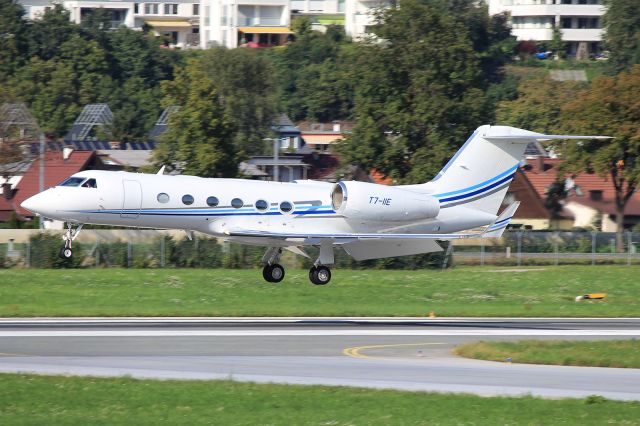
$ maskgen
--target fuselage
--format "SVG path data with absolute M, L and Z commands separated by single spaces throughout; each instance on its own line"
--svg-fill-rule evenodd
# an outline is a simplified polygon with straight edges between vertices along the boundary
M 286 183 L 235 179 L 204 178 L 193 176 L 179 176 L 91 170 L 74 174 L 72 178 L 25 201 L 23 206 L 46 217 L 67 222 L 135 227 L 192 230 L 228 239 L 228 229 L 243 229 L 272 232 L 321 232 L 329 233 L 374 232 L 448 233 L 486 225 L 495 219 L 495 215 L 471 210 L 460 206 L 442 209 L 437 217 L 419 222 L 402 220 L 379 222 L 340 215 L 332 207 L 331 194 L 335 184 L 315 181 L 301 181 Z M 252 243 L 252 238 L 239 238 L 239 242 Z M 374 205 L 370 208 L 385 208 Z

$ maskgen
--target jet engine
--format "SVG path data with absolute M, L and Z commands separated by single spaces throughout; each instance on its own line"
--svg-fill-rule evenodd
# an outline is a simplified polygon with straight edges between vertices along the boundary
M 432 196 L 402 189 L 397 187 L 354 181 L 342 181 L 335 185 L 331 193 L 332 207 L 338 213 L 349 219 L 353 219 L 386 222 L 384 221 L 398 222 L 427 219 L 436 217 L 440 211 L 439 201 Z

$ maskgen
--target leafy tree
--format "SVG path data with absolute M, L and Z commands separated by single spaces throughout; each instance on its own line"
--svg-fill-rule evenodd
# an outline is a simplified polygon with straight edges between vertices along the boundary
M 20 5 L 10 0 L 0 0 L 0 82 L 6 81 L 19 67 L 23 65 L 27 58 L 28 46 L 26 38 L 29 30 L 29 24 L 24 18 L 24 10 Z
M 271 126 L 278 111 L 278 92 L 276 76 L 276 72 L 271 62 L 254 49 L 243 48 L 230 50 L 220 48 L 207 51 L 199 61 L 209 81 L 214 84 L 219 97 L 220 106 L 224 109 L 224 115 L 230 119 L 230 123 L 233 127 L 233 141 L 240 156 L 251 155 L 263 152 L 264 139 L 271 131 Z
M 606 46 L 610 51 L 609 63 L 614 73 L 620 72 L 634 64 L 640 64 L 640 15 L 637 0 L 605 0 L 604 2 L 606 9 L 603 19 L 606 30 L 605 37 L 605 42 Z
M 72 35 L 80 33 L 80 27 L 69 21 L 69 12 L 59 3 L 54 5 L 51 9 L 45 12 L 41 18 L 32 22 L 29 33 L 30 57 L 36 56 L 44 60 L 48 60 L 57 56 L 60 46 L 66 41 L 70 39 Z
M 491 105 L 484 91 L 498 73 L 497 67 L 502 63 L 502 50 L 495 47 L 508 39 L 508 31 L 498 31 L 500 25 L 490 20 L 485 7 L 469 1 L 449 1 L 405 0 L 400 7 L 392 7 L 380 11 L 375 32 L 385 43 L 361 47 L 360 69 L 355 86 L 354 117 L 359 123 L 340 148 L 345 160 L 368 169 L 374 168 L 401 182 L 424 182 L 433 176 L 456 149 L 479 124 L 491 121 L 493 115 Z
M 623 231 L 625 206 L 637 189 L 640 173 L 640 100 L 637 95 L 640 90 L 640 65 L 635 65 L 628 72 L 624 72 L 615 77 L 602 76 L 594 80 L 590 88 L 579 93 L 577 97 L 562 109 L 562 120 L 564 124 L 564 130 L 580 134 L 605 135 L 614 137 L 608 140 L 590 140 L 563 144 L 560 148 L 562 156 L 566 159 L 565 165 L 569 171 L 591 170 L 611 180 L 615 190 L 616 221 L 617 229 L 616 242 L 618 250 L 623 250 Z
M 162 86 L 165 96 L 163 100 L 165 105 L 180 105 L 181 109 L 171 115 L 168 130 L 161 136 L 159 145 L 154 152 L 154 161 L 158 166 L 165 165 L 171 170 L 176 170 L 182 173 L 210 177 L 234 177 L 237 173 L 237 159 L 232 135 L 233 124 L 222 103 L 222 97 L 216 84 L 208 74 L 203 63 L 196 60 L 190 60 L 185 68 L 179 69 L 176 74 L 175 80 L 163 82 Z
M 554 24 L 552 38 L 550 45 L 550 47 L 554 54 L 556 59 L 563 59 L 566 55 L 566 45 L 562 38 L 562 32 L 558 26 Z
M 562 107 L 573 99 L 584 85 L 583 83 L 555 81 L 544 75 L 523 79 L 518 87 L 518 96 L 515 100 L 499 102 L 496 114 L 498 123 L 544 133 L 552 133 L 557 131 L 562 121 L 560 114 Z

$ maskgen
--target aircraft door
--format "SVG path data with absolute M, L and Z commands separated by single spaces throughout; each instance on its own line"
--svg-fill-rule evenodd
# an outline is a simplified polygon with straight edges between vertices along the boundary
M 121 215 L 122 218 L 131 218 L 136 219 L 139 217 L 142 203 L 142 191 L 140 183 L 134 180 L 123 180 L 123 205 Z

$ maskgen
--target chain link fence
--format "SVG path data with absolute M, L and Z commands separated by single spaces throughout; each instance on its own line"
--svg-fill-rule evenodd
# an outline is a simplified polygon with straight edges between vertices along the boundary
M 192 240 L 176 235 L 166 234 L 155 231 L 142 231 L 144 235 L 102 230 L 91 238 L 80 239 L 73 245 L 74 255 L 70 260 L 60 259 L 58 255 L 62 242 L 60 234 L 34 232 L 25 241 L 0 243 L 0 267 L 45 268 L 78 268 L 101 267 L 145 268 L 251 268 L 259 266 L 265 248 L 234 244 L 220 243 L 214 238 L 195 234 Z M 408 269 L 443 268 L 455 265 L 484 265 L 507 266 L 580 264 L 611 264 L 640 265 L 640 255 L 637 251 L 637 246 L 640 241 L 640 233 L 625 232 L 624 237 L 624 250 L 616 251 L 615 233 L 591 232 L 557 232 L 507 231 L 500 239 L 480 239 L 456 240 L 453 244 L 443 243 L 443 252 L 356 262 L 341 249 L 336 250 L 336 267 L 363 269 Z M 285 251 L 281 262 L 288 267 L 309 268 L 317 256 L 317 248 L 306 248 L 309 260 Z

